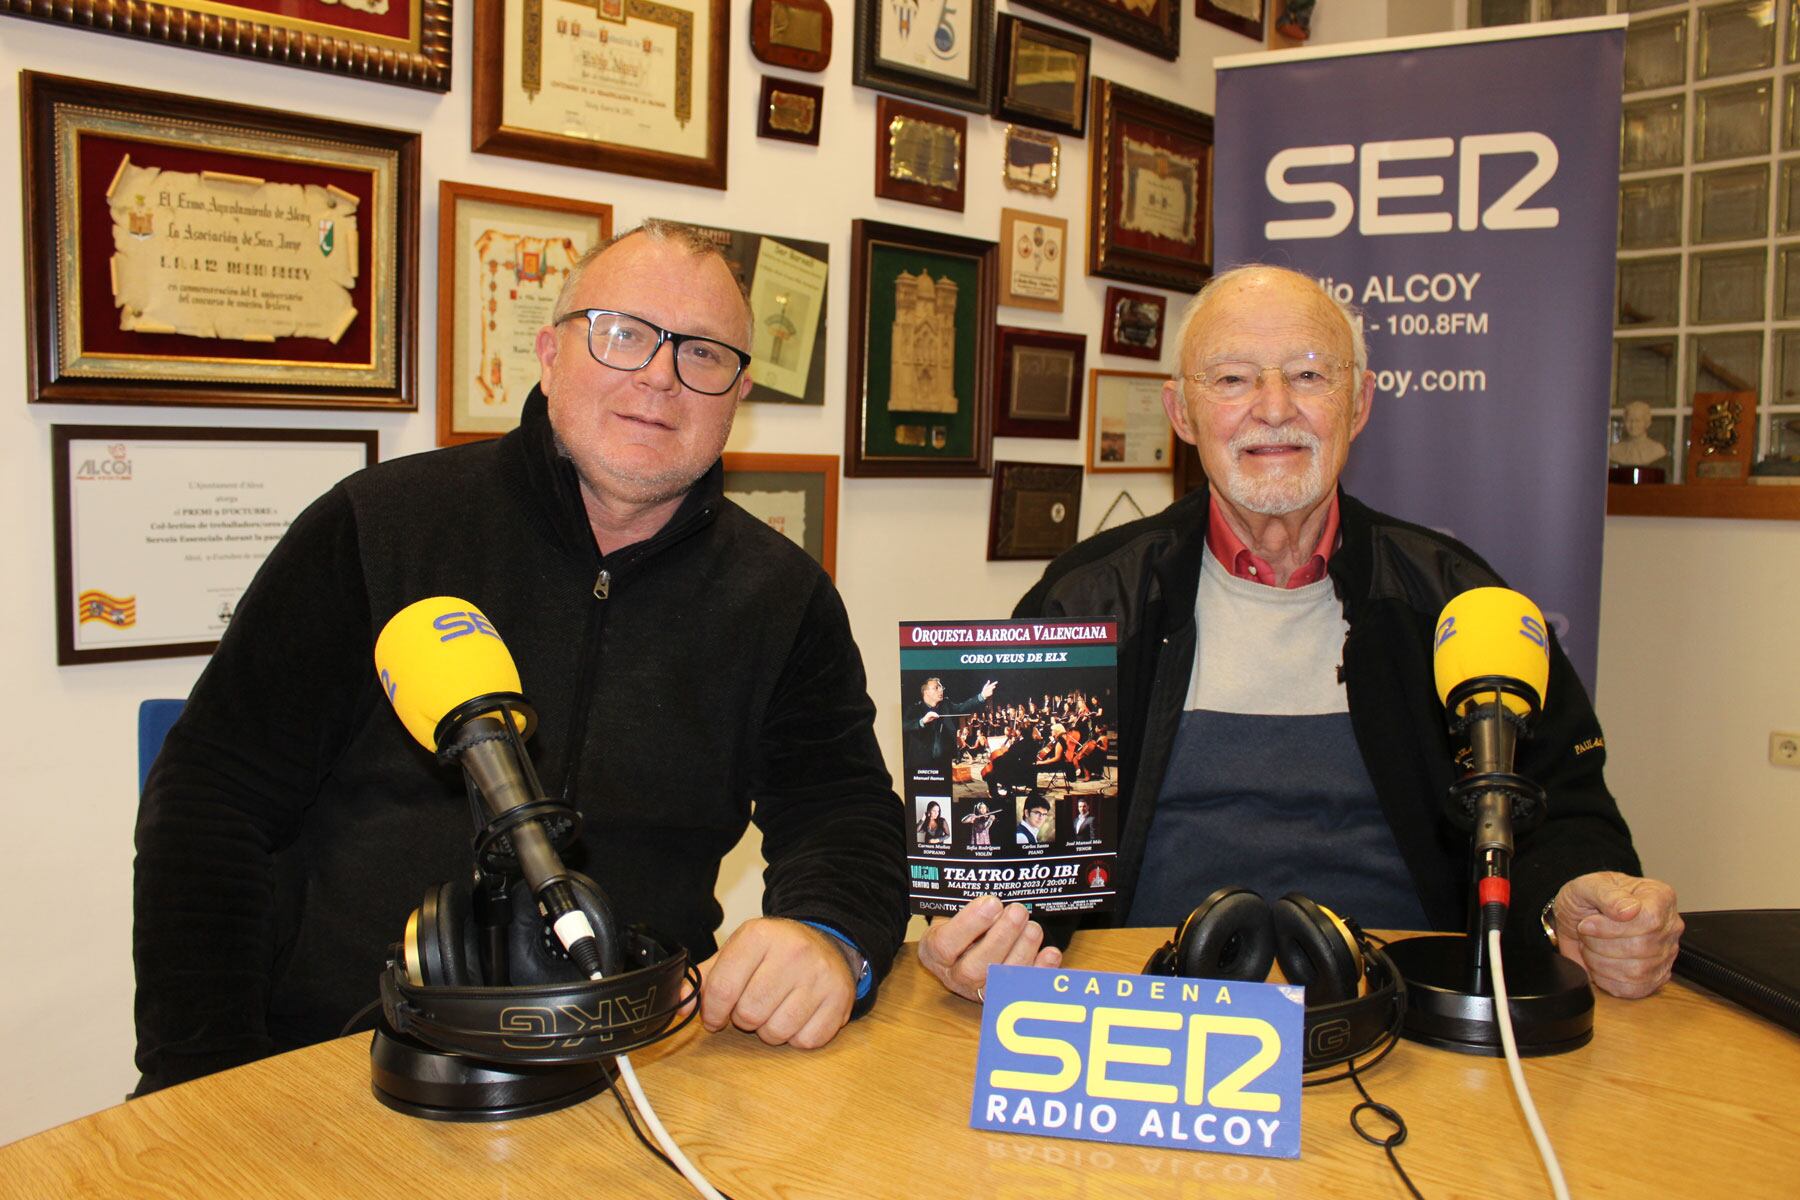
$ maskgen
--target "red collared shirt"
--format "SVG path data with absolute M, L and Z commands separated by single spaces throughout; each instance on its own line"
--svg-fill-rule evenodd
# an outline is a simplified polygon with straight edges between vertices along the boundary
M 1276 573 L 1270 564 L 1247 548 L 1224 519 L 1216 498 L 1209 498 L 1209 515 L 1206 543 L 1215 558 L 1236 578 L 1275 586 Z M 1324 526 L 1315 553 L 1290 576 L 1285 585 L 1289 590 L 1317 582 L 1325 576 L 1329 557 L 1335 548 L 1339 524 L 1339 501 L 1337 493 L 1333 488 Z

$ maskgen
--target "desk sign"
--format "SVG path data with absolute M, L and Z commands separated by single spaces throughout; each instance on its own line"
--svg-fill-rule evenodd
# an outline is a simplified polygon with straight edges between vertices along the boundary
M 1035 967 L 993 966 L 987 977 L 971 1122 L 973 1128 L 1067 1138 L 1270 1157 L 1299 1157 L 1304 989 L 1286 985 L 1187 979 Z
M 901 624 L 899 628 L 904 792 L 913 833 L 909 854 L 911 912 L 924 915 L 953 914 L 972 899 L 989 894 L 1045 912 L 1099 912 L 1111 908 L 1118 809 L 1117 625 L 1104 619 Z

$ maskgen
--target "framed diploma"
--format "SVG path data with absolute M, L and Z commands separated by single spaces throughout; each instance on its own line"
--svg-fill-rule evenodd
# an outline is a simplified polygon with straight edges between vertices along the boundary
M 997 243 L 859 219 L 853 222 L 845 468 L 846 476 L 986 477 L 991 463 L 991 387 L 997 288 Z
M 59 665 L 208 654 L 214 649 L 241 595 L 277 541 L 300 512 L 341 478 L 376 462 L 378 437 L 374 431 L 78 426 L 52 425 L 58 658 Z
M 726 188 L 729 13 L 725 0 L 476 0 L 473 111 L 473 150 L 720 189 Z
M 1004 13 L 999 18 L 996 48 L 994 115 L 1005 120 L 1081 137 L 1085 133 L 1092 40 L 1087 37 Z
M 815 146 L 819 145 L 822 116 L 823 87 L 772 76 L 764 76 L 761 81 L 757 131 L 759 137 L 797 142 Z
M 1001 244 L 1004 249 L 1005 270 L 1002 283 L 1001 304 L 1058 312 L 1063 311 L 1067 250 L 1067 221 L 1061 218 L 1004 208 L 1001 213 Z
M 825 401 L 826 315 L 828 304 L 829 244 L 763 234 L 698 226 L 717 246 L 749 297 L 753 319 L 750 374 L 753 384 L 746 401 L 822 406 Z
M 1093 143 L 1090 153 L 1088 272 L 1094 275 L 1186 292 L 1196 291 L 1211 274 L 1210 185 L 1214 126 L 1210 116 L 1096 77 L 1092 82 Z
M 1179 57 L 1181 12 L 1178 0 L 1018 0 L 1021 4 L 1172 61 Z
M 517 425 L 525 398 L 540 379 L 540 366 L 535 349 L 536 334 L 552 319 L 555 300 L 581 254 L 612 236 L 612 206 L 441 180 L 439 203 L 437 444 L 446 445 L 500 436 Z
M 965 208 L 966 185 L 967 119 L 962 116 L 884 96 L 877 97 L 875 195 L 960 212 Z
M 995 410 L 994 433 L 1003 436 L 1073 439 L 1079 435 L 1086 342 L 1085 335 L 1001 326 L 997 331 Z
M 32 401 L 414 409 L 415 397 L 419 135 L 26 72 L 21 77 L 26 183 L 29 378 Z
M 1176 440 L 1161 401 L 1162 390 L 1169 377 L 1160 373 L 1090 370 L 1088 428 L 1087 471 L 1094 473 L 1127 472 L 1171 472 Z
M 989 526 L 988 561 L 1007 560 L 1053 559 L 1078 541 L 1079 518 L 1083 476 L 1080 466 L 1039 463 L 995 462 Z
M 1167 299 L 1159 294 L 1142 292 L 1110 286 L 1106 289 L 1101 344 L 1102 353 L 1156 360 L 1162 358 Z
M 821 72 L 829 65 L 832 49 L 833 16 L 826 0 L 753 0 L 750 13 L 752 51 L 758 59 L 768 64 L 806 71 Z
M 73 4 L 33 0 L 0 0 L 0 12 L 82 27 L 98 32 L 275 62 L 441 92 L 450 88 L 452 0 L 237 0 L 86 0 Z
M 992 81 L 991 46 L 994 23 L 994 0 L 855 0 L 853 82 L 857 85 L 983 114 L 989 110 Z
M 1265 11 L 1267 0 L 1196 0 L 1196 15 L 1202 19 L 1252 39 L 1261 47 L 1266 35 Z
M 726 452 L 724 458 L 724 489 L 726 497 L 800 546 L 835 579 L 839 463 L 836 455 L 773 454 Z

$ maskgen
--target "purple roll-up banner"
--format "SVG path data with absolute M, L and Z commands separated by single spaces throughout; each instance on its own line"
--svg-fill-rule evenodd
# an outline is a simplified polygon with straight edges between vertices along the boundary
M 1304 270 L 1361 310 L 1377 389 L 1370 422 L 1353 447 L 1343 481 L 1348 492 L 1384 511 L 1449 533 L 1471 546 L 1542 608 L 1591 691 L 1596 661 L 1611 363 L 1624 17 L 1559 22 L 1220 59 L 1218 69 L 1214 211 L 1216 268 L 1261 261 Z

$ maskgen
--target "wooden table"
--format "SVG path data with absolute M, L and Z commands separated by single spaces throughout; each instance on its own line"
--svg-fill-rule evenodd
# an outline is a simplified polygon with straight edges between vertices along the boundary
M 887 1197 L 1053 1200 L 1106 1197 L 1329 1196 L 1334 1200 L 1405 1195 L 1381 1151 L 1353 1136 L 1346 1121 L 1356 1095 L 1348 1081 L 1306 1090 L 1300 1160 L 1272 1160 L 973 1131 L 967 1126 L 979 1029 L 977 1007 L 943 992 L 906 947 L 875 1011 L 819 1052 L 772 1049 L 741 1033 L 708 1034 L 697 1025 L 633 1059 L 657 1111 L 690 1156 L 734 1200 Z M 370 1095 L 366 1034 L 288 1054 L 173 1088 L 0 1148 L 0 1197 L 113 1197 L 686 1197 L 693 1193 L 633 1140 L 612 1098 L 603 1096 L 550 1116 L 469 1126 L 417 1120 L 387 1110 Z M 1794 1197 L 1800 1190 L 1800 1038 L 1678 981 L 1645 1002 L 1597 996 L 1596 1033 L 1590 1046 L 1560 1057 L 1527 1061 L 1525 1070 L 1576 1197 Z M 1426 1197 L 1549 1195 L 1501 1062 L 1403 1044 L 1364 1078 L 1375 1097 L 1399 1109 L 1412 1130 L 1400 1158 Z M 1136 971 L 1159 931 L 1119 930 L 1078 937 L 1068 966 Z

